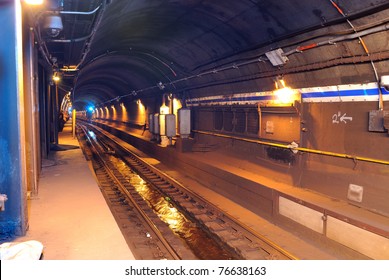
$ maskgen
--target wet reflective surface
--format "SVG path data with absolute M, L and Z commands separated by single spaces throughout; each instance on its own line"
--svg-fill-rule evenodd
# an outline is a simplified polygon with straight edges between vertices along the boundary
M 114 156 L 110 156 L 110 160 L 115 164 L 118 169 L 129 181 L 132 186 L 149 205 L 160 218 L 161 220 L 165 222 L 174 233 L 181 237 L 199 259 L 215 260 L 218 259 L 234 259 L 235 257 L 229 251 L 222 248 L 215 241 L 194 222 L 192 221 L 177 209 L 172 203 L 169 197 L 165 196 L 150 185 L 137 174 L 120 159 Z

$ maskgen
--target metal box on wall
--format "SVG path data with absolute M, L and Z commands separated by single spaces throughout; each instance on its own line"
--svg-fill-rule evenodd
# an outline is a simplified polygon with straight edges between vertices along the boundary
M 173 114 L 169 114 L 165 115 L 165 132 L 167 137 L 172 137 L 176 136 L 176 116 Z
M 159 134 L 160 132 L 159 118 L 159 114 L 154 114 L 153 117 L 154 121 L 154 125 L 153 128 L 154 126 L 153 133 L 155 134 Z
M 387 131 L 387 128 L 385 128 L 384 123 L 384 119 L 389 117 L 389 111 L 379 110 L 371 110 L 369 113 L 369 125 L 368 130 L 371 132 L 383 132 Z
M 149 129 L 150 133 L 154 134 L 155 133 L 154 130 L 154 116 L 153 114 L 149 114 Z
M 178 127 L 178 131 L 182 139 L 183 138 L 188 138 L 191 132 L 191 110 L 187 108 L 182 108 L 178 110 L 178 123 L 179 121 Z

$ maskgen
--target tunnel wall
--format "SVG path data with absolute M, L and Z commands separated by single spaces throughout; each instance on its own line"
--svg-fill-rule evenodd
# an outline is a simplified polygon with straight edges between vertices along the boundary
M 218 96 L 204 99 L 198 98 L 190 101 L 194 119 L 194 129 L 200 131 L 195 135 L 198 142 L 216 146 L 240 158 L 243 154 L 246 159 L 264 167 L 269 177 L 295 186 L 312 190 L 380 213 L 389 214 L 388 200 L 389 176 L 389 133 L 382 125 L 384 120 L 380 119 L 380 131 L 375 131 L 374 123 L 378 105 L 377 87 L 370 85 L 344 85 L 343 90 L 338 90 L 342 86 L 337 86 L 333 93 L 327 88 L 311 92 L 307 89 L 300 89 L 302 100 L 295 106 L 286 106 L 287 110 L 280 108 L 273 108 L 259 105 L 265 97 L 255 93 L 243 95 Z M 294 154 L 291 150 L 253 143 L 228 139 L 201 133 L 203 131 L 286 145 L 293 141 L 308 151 Z M 258 119 L 259 131 L 257 136 L 253 130 L 235 129 L 240 122 L 236 112 L 242 111 L 253 112 L 258 107 Z M 384 100 L 388 100 L 388 93 L 382 88 Z M 388 107 L 388 101 L 384 101 L 384 108 Z M 271 122 L 271 128 L 267 127 L 266 122 Z M 389 115 L 388 110 L 383 110 L 384 114 Z M 221 124 L 220 118 L 225 122 Z M 221 118 L 220 111 L 224 114 Z

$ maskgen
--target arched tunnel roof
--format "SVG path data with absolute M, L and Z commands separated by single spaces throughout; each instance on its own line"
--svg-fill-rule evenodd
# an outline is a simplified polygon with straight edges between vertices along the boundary
M 98 9 L 95 13 L 88 15 L 61 14 L 64 25 L 62 36 L 55 40 L 49 39 L 45 43 L 49 51 L 57 54 L 59 69 L 78 64 L 78 70 L 69 82 L 73 88 L 75 101 L 82 105 L 88 101 L 97 104 L 122 96 L 133 95 L 156 95 L 161 93 L 161 87 L 168 91 L 198 95 L 240 91 L 251 91 L 266 87 L 266 83 L 260 80 L 283 74 L 282 65 L 272 65 L 266 53 L 280 48 L 285 52 L 291 51 L 302 45 L 308 46 L 314 42 L 329 40 L 335 36 L 342 36 L 383 24 L 388 16 L 389 0 L 301 0 L 297 1 L 279 0 L 225 0 L 221 1 L 189 0 L 182 1 L 174 0 L 131 0 L 92 0 L 88 1 L 64 0 L 61 10 L 86 12 Z M 295 69 L 285 73 L 298 72 L 295 67 L 320 63 L 320 58 L 327 61 L 348 56 L 362 56 L 366 54 L 356 41 L 342 49 L 330 50 L 323 48 L 323 53 L 317 52 L 293 59 L 289 65 Z M 372 53 L 381 51 L 379 44 L 368 42 Z

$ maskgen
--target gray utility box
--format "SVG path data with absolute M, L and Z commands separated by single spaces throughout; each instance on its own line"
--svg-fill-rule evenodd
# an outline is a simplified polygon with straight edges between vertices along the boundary
M 173 114 L 169 114 L 165 115 L 165 132 L 167 137 L 172 137 L 176 136 L 176 116 Z
M 155 133 L 154 130 L 154 114 L 149 114 L 149 132 L 153 134 Z
M 384 132 L 388 131 L 389 121 L 389 111 L 379 110 L 373 110 L 369 112 L 369 126 L 368 130 L 372 132 Z
M 178 110 L 178 119 L 179 123 L 178 127 L 179 133 L 181 138 L 188 138 L 191 132 L 191 110 L 187 108 L 182 108 Z
M 160 132 L 159 114 L 157 113 L 153 116 L 154 121 L 153 124 L 154 122 L 153 128 L 154 126 L 153 133 L 155 134 L 159 134 Z

